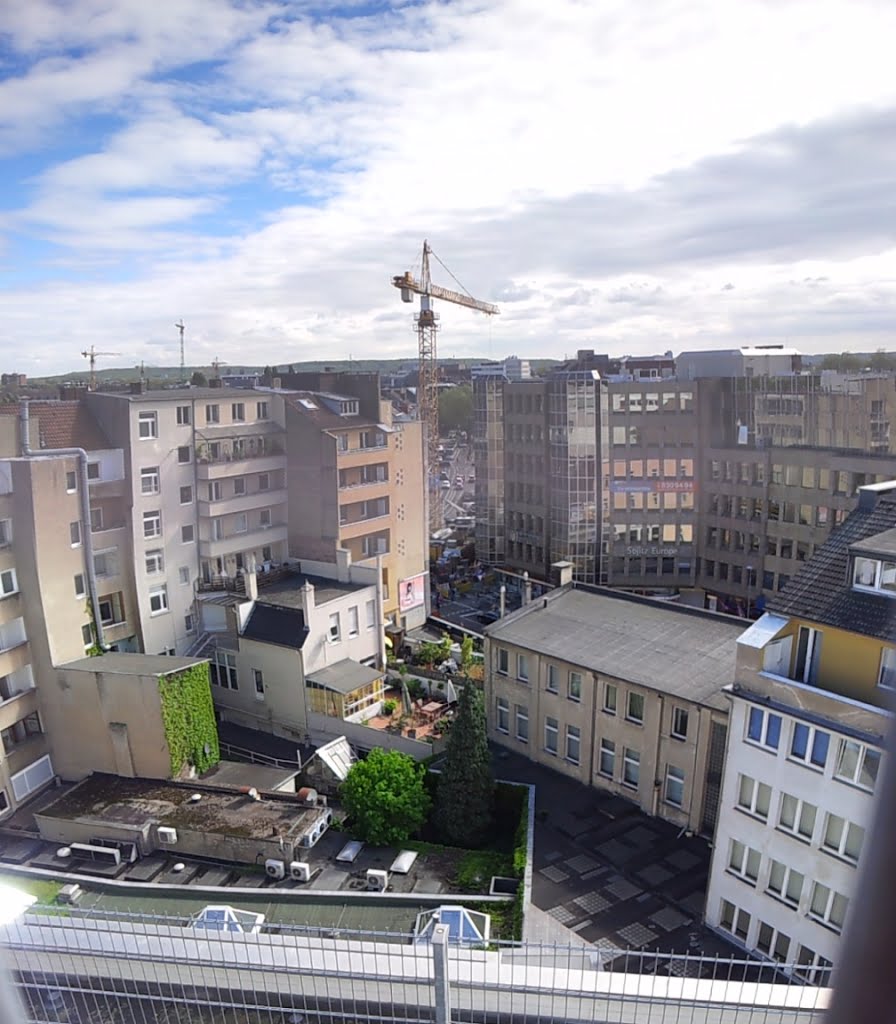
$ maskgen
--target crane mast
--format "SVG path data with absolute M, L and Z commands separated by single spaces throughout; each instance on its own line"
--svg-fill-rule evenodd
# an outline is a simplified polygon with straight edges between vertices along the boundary
M 96 360 L 98 356 L 116 356 L 121 354 L 116 352 L 104 352 L 95 350 L 95 346 L 91 345 L 90 349 L 81 352 L 82 356 L 89 360 L 89 391 L 96 391 Z
M 409 270 L 392 278 L 392 285 L 400 290 L 402 301 L 411 303 L 415 294 L 420 296 L 419 311 L 414 318 L 418 341 L 418 417 L 424 423 L 425 439 L 426 474 L 433 497 L 430 501 L 430 527 L 434 529 L 440 527 L 438 503 L 434 498 L 437 485 L 436 470 L 438 463 L 439 424 L 437 335 L 439 327 L 439 314 L 434 310 L 432 300 L 436 298 L 492 315 L 500 313 L 496 305 L 478 300 L 467 294 L 433 284 L 431 280 L 430 263 L 431 248 L 425 239 L 423 246 L 420 279 L 416 279 Z

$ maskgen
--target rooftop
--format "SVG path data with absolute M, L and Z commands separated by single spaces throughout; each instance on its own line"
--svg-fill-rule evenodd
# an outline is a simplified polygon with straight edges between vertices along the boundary
M 259 594 L 259 601 L 267 604 L 298 608 L 302 608 L 301 589 L 306 581 L 314 587 L 315 605 L 320 605 L 336 599 L 356 593 L 370 585 L 343 581 L 320 576 L 295 572 L 265 586 Z
M 232 401 L 242 397 L 263 400 L 270 396 L 270 392 L 241 388 L 179 387 L 178 388 L 150 390 L 136 393 L 100 390 L 96 393 L 130 402 L 161 401 L 176 401 L 182 403 L 186 401 L 217 399 L 223 401 Z
M 239 788 L 250 786 L 264 792 L 274 792 L 280 790 L 291 792 L 289 788 L 299 773 L 298 767 L 291 769 L 275 767 L 262 764 L 252 764 L 230 761 L 220 761 L 201 777 L 202 782 L 209 785 Z
M 207 660 L 202 658 L 115 652 L 107 652 L 99 657 L 85 657 L 65 664 L 61 667 L 67 670 L 77 670 L 134 676 L 166 676 L 192 667 Z
M 713 707 L 726 707 L 721 688 L 735 680 L 737 640 L 746 627 L 741 619 L 594 587 L 571 585 L 550 592 L 489 627 L 484 632 L 494 641 L 511 643 L 584 668 Z
M 336 663 L 316 670 L 308 675 L 307 680 L 327 689 L 344 694 L 348 694 L 383 677 L 383 672 L 363 665 L 350 659 L 344 659 Z
M 309 633 L 304 614 L 301 608 L 279 606 L 263 600 L 257 600 L 244 627 L 242 635 L 244 639 L 287 647 L 297 650 L 302 649 Z
M 780 593 L 768 598 L 767 610 L 783 615 L 799 618 L 896 644 L 896 600 L 890 596 L 853 588 L 849 568 L 851 549 L 886 554 L 896 549 L 896 484 L 889 484 L 894 490 L 887 491 L 883 485 L 860 488 L 858 505 Z
M 324 394 L 329 400 L 358 401 L 357 397 L 351 395 L 339 396 L 328 393 L 321 393 L 310 391 L 291 392 L 285 396 L 286 404 L 323 430 L 331 430 L 354 429 L 378 426 L 377 421 L 362 414 L 343 416 L 333 411 L 321 401 Z
M 65 401 L 57 400 L 31 400 L 29 404 L 29 415 L 39 423 L 39 442 L 41 449 L 79 447 L 89 451 L 108 450 L 113 447 L 84 402 L 76 400 Z M 0 415 L 19 415 L 20 408 L 18 404 L 0 405 Z

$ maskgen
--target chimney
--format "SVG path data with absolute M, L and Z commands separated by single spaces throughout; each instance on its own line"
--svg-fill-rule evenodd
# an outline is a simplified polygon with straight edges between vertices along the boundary
M 256 560 L 254 555 L 250 554 L 247 559 L 243 574 L 245 593 L 247 600 L 256 601 L 258 597 L 258 589 L 256 569 Z
M 502 584 L 500 588 L 499 605 L 499 617 L 502 618 L 505 616 L 506 597 L 506 586 Z
M 573 578 L 574 564 L 567 561 L 561 561 L 551 564 L 552 573 L 556 586 L 565 586 L 572 583 Z
M 310 618 L 310 613 L 315 607 L 315 587 L 306 579 L 301 588 L 303 609 L 307 623 Z
M 276 390 L 280 390 L 282 383 L 282 378 L 279 376 L 273 376 L 271 384 L 272 388 Z
M 890 493 L 896 490 L 896 480 L 891 480 L 878 483 L 861 486 L 858 490 L 858 510 L 867 512 L 873 510 L 877 505 L 880 495 L 886 493 Z
M 137 395 L 145 393 L 147 389 L 145 381 L 141 380 L 142 381 L 131 382 L 129 385 L 129 393 L 133 395 Z
M 527 570 L 523 572 L 522 604 L 527 605 L 531 602 L 532 594 L 532 584 Z
M 337 578 L 340 583 L 346 583 L 350 582 L 351 570 L 351 554 L 347 549 L 341 548 L 336 548 L 336 555 Z
M 214 389 L 223 389 L 224 385 L 223 380 L 219 377 L 213 377 L 208 380 L 208 387 Z

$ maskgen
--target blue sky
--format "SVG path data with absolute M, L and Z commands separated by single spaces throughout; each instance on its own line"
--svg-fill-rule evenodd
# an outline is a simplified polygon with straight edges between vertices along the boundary
M 3 368 L 37 374 L 77 369 L 85 345 L 123 353 L 122 365 L 176 363 L 178 318 L 185 318 L 190 362 L 293 362 L 317 357 L 414 356 L 411 314 L 388 281 L 417 262 L 423 237 L 475 295 L 501 304 L 498 319 L 443 305 L 441 351 L 445 356 L 563 356 L 585 346 L 622 354 L 784 341 L 808 352 L 889 347 L 896 302 L 896 79 L 891 72 L 896 4 L 866 0 L 817 0 L 810 9 L 798 0 L 592 0 L 460 0 L 452 2 L 310 4 L 297 0 L 177 0 L 33 0 L 0 6 L 0 246 Z

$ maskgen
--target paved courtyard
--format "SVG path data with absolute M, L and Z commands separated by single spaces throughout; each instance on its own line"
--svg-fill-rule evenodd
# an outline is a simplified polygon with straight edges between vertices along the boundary
M 568 931 L 539 924 L 545 917 L 536 913 L 533 940 L 556 942 L 579 940 L 600 948 L 745 958 L 744 952 L 701 925 L 710 858 L 709 845 L 701 838 L 679 835 L 679 830 L 663 821 L 648 817 L 628 801 L 583 785 L 500 749 L 495 751 L 495 774 L 500 778 L 536 785 L 536 814 L 532 901 L 536 907 Z

